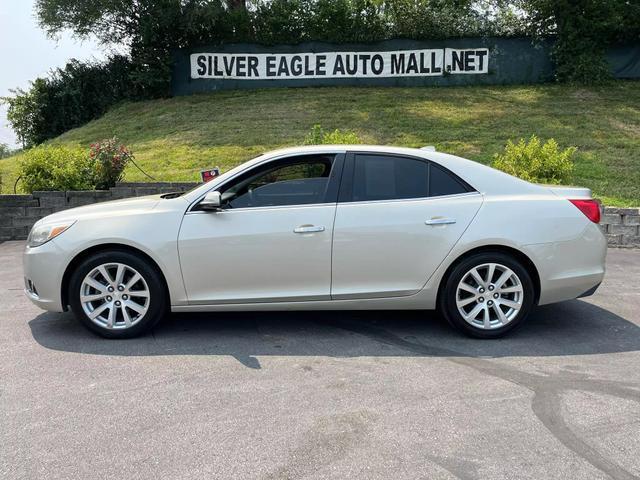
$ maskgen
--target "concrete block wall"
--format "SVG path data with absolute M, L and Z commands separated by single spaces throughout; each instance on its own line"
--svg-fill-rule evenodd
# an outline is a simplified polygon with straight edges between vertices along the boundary
M 0 195 L 0 241 L 26 239 L 31 228 L 35 222 L 43 217 L 53 213 L 71 208 L 106 201 L 125 198 L 187 190 L 196 185 L 195 183 L 177 182 L 166 183 L 159 182 L 155 183 L 119 183 L 109 190 L 83 191 L 70 191 L 66 192 L 50 191 L 34 192 L 30 195 Z
M 40 192 L 35 192 L 31 195 L 0 195 L 0 241 L 7 240 L 25 240 L 33 224 L 41 218 L 52 213 L 74 207 L 110 200 L 187 190 L 196 185 L 195 183 L 158 183 L 120 183 L 110 190 L 100 191 Z M 640 208 L 626 208 L 604 207 L 600 226 L 607 238 L 609 246 L 640 248 Z
M 640 248 L 640 208 L 626 208 L 604 207 L 600 224 L 603 232 L 606 236 L 610 246 Z

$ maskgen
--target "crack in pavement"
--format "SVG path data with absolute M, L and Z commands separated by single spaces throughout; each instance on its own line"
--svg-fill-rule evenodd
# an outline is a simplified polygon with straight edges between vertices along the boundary
M 531 407 L 534 414 L 553 436 L 567 448 L 596 468 L 616 480 L 631 480 L 640 478 L 606 457 L 573 432 L 561 414 L 562 393 L 570 390 L 605 394 L 619 398 L 640 403 L 640 392 L 630 383 L 608 380 L 600 380 L 572 372 L 565 372 L 548 376 L 529 373 L 482 358 L 475 357 L 449 349 L 422 343 L 415 343 L 402 338 L 382 328 L 355 321 L 344 321 L 326 321 L 321 323 L 359 334 L 381 343 L 401 348 L 420 355 L 442 357 L 450 362 L 470 368 L 485 374 L 520 386 L 533 392 Z

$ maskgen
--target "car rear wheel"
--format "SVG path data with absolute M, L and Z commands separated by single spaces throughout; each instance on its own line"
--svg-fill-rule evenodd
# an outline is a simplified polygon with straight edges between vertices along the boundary
M 151 329 L 167 312 L 166 291 L 162 277 L 155 267 L 148 262 L 129 252 L 115 250 L 101 252 L 84 260 L 72 274 L 69 285 L 69 300 L 71 308 L 78 320 L 88 329 L 106 338 L 130 338 L 141 334 Z
M 463 260 L 455 266 L 448 276 L 440 300 L 440 311 L 452 325 L 466 334 L 479 338 L 498 338 L 522 324 L 533 306 L 535 292 L 530 275 L 520 262 L 508 255 L 500 252 L 486 252 L 473 255 Z

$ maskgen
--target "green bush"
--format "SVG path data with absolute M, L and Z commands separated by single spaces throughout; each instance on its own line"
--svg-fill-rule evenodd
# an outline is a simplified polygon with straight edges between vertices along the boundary
M 117 137 L 110 138 L 91 144 L 89 156 L 93 164 L 94 177 L 93 178 L 95 189 L 106 189 L 115 186 L 116 182 L 120 181 L 126 166 L 133 158 L 131 151 L 124 145 L 119 143 Z
M 359 138 L 355 132 L 349 131 L 341 131 L 337 129 L 332 132 L 325 132 L 320 124 L 315 124 L 307 135 L 304 144 L 307 145 L 330 144 L 356 144 L 361 143 Z
M 503 153 L 495 155 L 492 166 L 507 173 L 531 182 L 558 184 L 570 182 L 573 167 L 573 157 L 577 149 L 573 146 L 560 151 L 557 143 L 553 138 L 542 144 L 536 136 L 532 135 L 528 143 L 523 138 L 516 144 L 509 140 Z
M 24 190 L 29 193 L 36 191 L 57 191 L 93 189 L 93 163 L 90 159 L 85 149 L 78 147 L 70 147 L 50 145 L 44 145 L 26 151 L 23 158 L 20 162 L 19 173 Z

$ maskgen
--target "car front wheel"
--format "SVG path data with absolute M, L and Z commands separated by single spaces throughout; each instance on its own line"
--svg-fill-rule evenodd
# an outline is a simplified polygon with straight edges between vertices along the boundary
M 102 252 L 85 259 L 72 274 L 69 285 L 69 302 L 72 310 L 80 322 L 90 330 L 106 338 L 131 338 L 152 329 L 165 314 L 167 309 L 166 291 L 162 277 L 155 267 L 148 262 L 129 252 L 116 250 Z
M 486 252 L 473 255 L 459 262 L 448 275 L 440 300 L 440 311 L 452 325 L 466 334 L 479 338 L 499 338 L 523 323 L 533 306 L 535 292 L 530 275 L 520 262 L 508 255 L 501 252 Z

